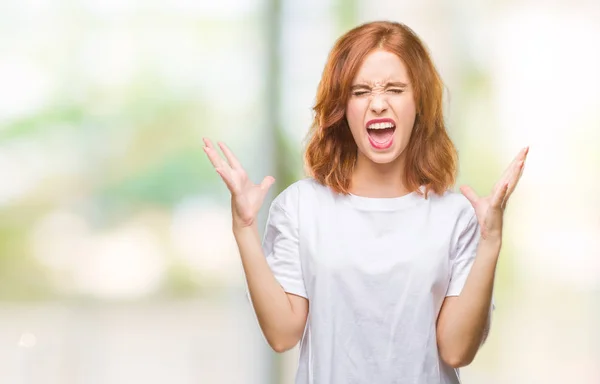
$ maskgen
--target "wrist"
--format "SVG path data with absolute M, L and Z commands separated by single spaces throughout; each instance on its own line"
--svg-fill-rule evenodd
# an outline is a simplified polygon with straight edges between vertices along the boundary
M 235 236 L 240 235 L 242 235 L 246 233 L 253 232 L 257 231 L 256 223 L 246 224 L 238 223 L 234 220 L 232 224 L 232 230 Z
M 484 250 L 487 254 L 494 255 L 498 256 L 500 252 L 502 245 L 502 238 L 493 237 L 490 237 L 486 238 L 481 238 L 479 243 L 479 247 Z

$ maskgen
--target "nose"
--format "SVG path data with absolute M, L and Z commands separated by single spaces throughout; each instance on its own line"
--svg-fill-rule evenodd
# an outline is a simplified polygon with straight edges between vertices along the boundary
M 375 114 L 380 114 L 386 111 L 387 109 L 387 102 L 384 95 L 377 93 L 373 95 L 371 99 L 370 106 L 371 111 Z

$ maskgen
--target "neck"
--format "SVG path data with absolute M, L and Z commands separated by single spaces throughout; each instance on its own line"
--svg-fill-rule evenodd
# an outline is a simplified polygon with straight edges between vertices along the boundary
M 402 155 L 390 163 L 382 164 L 374 163 L 359 152 L 357 160 L 352 176 L 350 191 L 353 195 L 378 198 L 386 198 L 399 197 L 410 193 L 404 185 L 404 160 Z

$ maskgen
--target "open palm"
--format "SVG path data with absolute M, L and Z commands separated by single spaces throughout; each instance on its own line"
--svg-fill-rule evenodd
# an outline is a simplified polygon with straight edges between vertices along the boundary
M 459 189 L 471 203 L 474 208 L 481 230 L 481 235 L 484 240 L 497 240 L 501 241 L 502 235 L 503 214 L 509 198 L 514 191 L 523 172 L 525 161 L 530 147 L 526 147 L 521 150 L 505 171 L 492 190 L 491 194 L 485 197 L 479 197 L 471 187 L 467 186 L 463 186 Z
M 222 158 L 213 146 L 210 140 L 204 138 L 204 150 L 216 171 L 221 177 L 231 193 L 233 225 L 237 227 L 244 227 L 253 225 L 267 193 L 275 179 L 270 176 L 265 177 L 260 184 L 254 184 L 248 177 L 246 172 L 229 148 L 223 143 L 218 143 L 227 161 Z

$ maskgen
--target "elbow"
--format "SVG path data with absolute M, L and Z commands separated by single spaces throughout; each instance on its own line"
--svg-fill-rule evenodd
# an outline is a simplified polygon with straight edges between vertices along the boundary
M 471 339 L 465 335 L 457 339 L 457 337 L 449 337 L 449 335 L 438 334 L 437 343 L 438 346 L 439 356 L 442 362 L 448 366 L 454 368 L 461 368 L 470 365 L 474 360 L 479 348 L 479 344 L 476 344 L 474 339 Z
M 278 340 L 274 341 L 275 340 L 269 340 L 268 343 L 272 350 L 277 353 L 283 353 L 293 348 L 296 344 L 296 343 L 287 342 Z
M 467 345 L 460 345 L 445 343 L 440 343 L 438 340 L 439 355 L 441 360 L 447 365 L 453 368 L 461 368 L 467 366 L 472 363 L 475 357 L 476 351 L 475 351 Z
M 478 344 L 475 340 L 469 343 L 460 345 L 454 345 L 450 349 L 447 344 L 445 348 L 440 348 L 440 357 L 444 363 L 453 368 L 461 368 L 469 365 L 473 362 L 478 351 L 485 341 L 488 334 L 488 329 L 487 329 Z
M 270 344 L 271 347 L 274 352 L 279 353 L 283 353 L 292 348 L 288 346 L 283 344 Z
M 293 337 L 280 334 L 276 335 L 266 336 L 266 340 L 268 344 L 273 351 L 277 353 L 283 353 L 295 347 L 299 340 Z
M 472 348 L 468 345 L 454 345 L 442 344 L 438 342 L 439 354 L 441 360 L 447 365 L 453 368 L 461 368 L 470 365 L 473 361 L 477 352 L 477 349 Z
M 474 356 L 469 356 L 465 354 L 457 354 L 459 353 L 452 354 L 441 355 L 442 361 L 447 365 L 453 368 L 460 368 L 470 365 L 474 359 Z

